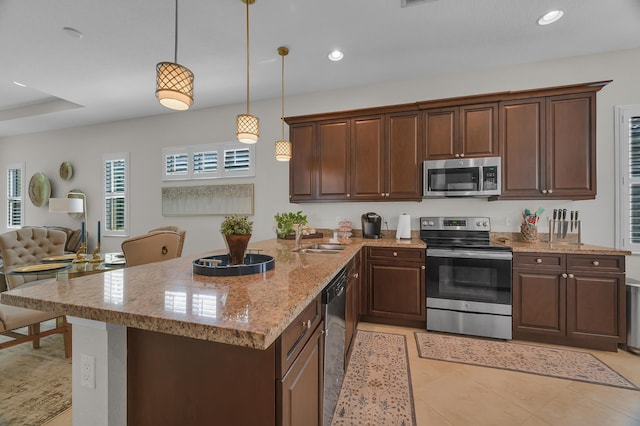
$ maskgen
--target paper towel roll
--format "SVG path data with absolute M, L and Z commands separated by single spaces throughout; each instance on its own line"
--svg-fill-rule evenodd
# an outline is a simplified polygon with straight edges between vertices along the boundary
M 411 239 L 411 219 L 410 215 L 406 214 L 399 215 L 399 217 L 396 235 L 396 239 Z

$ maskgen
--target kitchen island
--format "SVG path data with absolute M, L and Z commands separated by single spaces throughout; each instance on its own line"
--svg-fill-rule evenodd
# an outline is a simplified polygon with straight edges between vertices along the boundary
M 294 363 L 293 356 L 304 355 L 306 360 L 321 365 L 319 298 L 321 291 L 361 248 L 365 241 L 352 238 L 344 251 L 333 254 L 302 254 L 294 252 L 292 241 L 272 240 L 250 244 L 250 248 L 275 258 L 275 268 L 265 273 L 235 277 L 212 277 L 192 274 L 192 261 L 212 253 L 123 269 L 4 293 L 2 303 L 68 315 L 73 326 L 73 424 L 184 424 L 286 424 L 287 412 L 313 406 L 321 395 L 312 395 L 304 401 L 290 400 L 292 390 L 284 386 Z M 425 247 L 420 240 L 397 241 L 393 239 L 366 240 L 367 245 Z M 82 371 L 95 367 L 95 377 Z M 315 344 L 299 348 L 299 340 Z M 300 375 L 300 379 L 309 380 L 313 377 Z

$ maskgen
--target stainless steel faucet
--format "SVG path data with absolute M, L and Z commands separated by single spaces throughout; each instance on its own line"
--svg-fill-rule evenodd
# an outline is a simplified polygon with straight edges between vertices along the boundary
M 302 225 L 300 224 L 296 224 L 294 225 L 295 229 L 295 246 L 296 248 L 300 248 L 302 247 L 301 243 L 302 235 Z

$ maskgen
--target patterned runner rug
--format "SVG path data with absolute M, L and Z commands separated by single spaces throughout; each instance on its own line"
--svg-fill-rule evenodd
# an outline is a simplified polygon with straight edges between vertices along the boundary
M 407 426 L 416 425 L 415 415 L 406 342 L 405 336 L 401 335 L 358 330 L 348 368 L 346 372 L 333 420 L 331 425 L 398 425 Z
M 435 334 L 416 331 L 415 335 L 420 358 L 426 358 L 509 370 L 604 385 L 636 390 L 640 389 L 635 385 L 591 354 L 578 351 L 543 347 L 508 342 Z
M 0 350 L 0 426 L 40 425 L 65 410 L 71 407 L 72 386 L 71 381 L 71 358 L 64 358 L 64 348 L 62 335 L 56 334 L 41 339 L 41 348 L 33 350 L 31 342 Z

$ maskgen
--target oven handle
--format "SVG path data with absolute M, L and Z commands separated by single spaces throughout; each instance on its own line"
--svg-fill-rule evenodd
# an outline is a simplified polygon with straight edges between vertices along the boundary
M 467 250 L 437 249 L 426 249 L 426 257 L 462 258 L 496 260 L 512 260 L 512 253 L 510 252 L 497 251 Z

